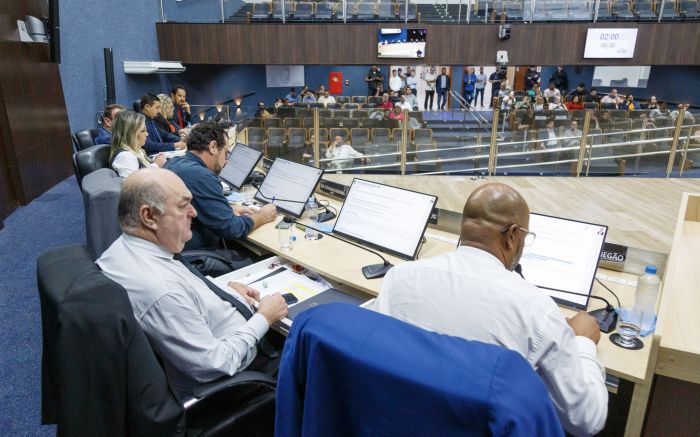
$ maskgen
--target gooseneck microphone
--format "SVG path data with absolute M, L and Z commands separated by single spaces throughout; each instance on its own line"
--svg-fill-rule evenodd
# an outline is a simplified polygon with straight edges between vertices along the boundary
M 588 314 L 595 318 L 599 326 L 601 332 L 605 333 L 609 333 L 615 330 L 618 316 L 614 306 L 607 300 L 599 296 L 563 290 L 555 290 L 558 292 L 575 295 L 587 297 L 603 301 L 606 305 L 606 307 L 588 312 Z M 517 273 L 524 279 L 521 264 L 517 264 L 514 270 Z
M 295 224 L 309 228 L 322 234 L 362 249 L 373 254 L 382 259 L 383 263 L 369 265 L 362 267 L 362 274 L 368 279 L 382 278 L 394 265 L 392 264 L 379 253 L 363 246 L 339 237 L 333 234 L 322 231 L 306 224 L 294 221 Z

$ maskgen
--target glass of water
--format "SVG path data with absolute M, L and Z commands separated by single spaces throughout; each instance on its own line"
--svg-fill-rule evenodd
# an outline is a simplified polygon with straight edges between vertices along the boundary
M 286 228 L 279 228 L 278 233 L 278 238 L 280 250 L 283 252 L 288 252 L 293 248 L 293 244 L 296 238 L 293 230 L 293 226 Z
M 256 188 L 251 185 L 245 185 L 240 189 L 242 205 L 249 206 L 253 204 L 253 200 L 256 193 Z
M 635 347 L 635 340 L 640 333 L 641 325 L 643 318 L 643 312 L 639 309 L 631 307 L 620 308 L 617 329 L 620 336 L 620 345 L 624 347 Z

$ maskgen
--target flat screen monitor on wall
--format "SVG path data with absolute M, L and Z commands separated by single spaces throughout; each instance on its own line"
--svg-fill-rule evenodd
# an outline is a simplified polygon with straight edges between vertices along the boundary
M 379 58 L 408 58 L 421 59 L 425 57 L 427 29 L 384 28 L 378 30 L 378 43 L 377 52 Z

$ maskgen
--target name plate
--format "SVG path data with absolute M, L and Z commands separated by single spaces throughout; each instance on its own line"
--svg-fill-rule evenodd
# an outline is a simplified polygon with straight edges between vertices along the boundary
M 599 266 L 610 270 L 622 271 L 627 257 L 628 248 L 629 247 L 606 242 L 602 247 Z

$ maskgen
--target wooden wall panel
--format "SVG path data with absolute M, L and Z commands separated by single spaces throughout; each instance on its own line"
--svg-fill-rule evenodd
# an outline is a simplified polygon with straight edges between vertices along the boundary
M 696 23 L 669 23 L 554 23 L 512 24 L 510 40 L 500 41 L 497 37 L 498 25 L 458 25 L 409 23 L 409 27 L 423 27 L 428 29 L 425 64 L 494 64 L 497 50 L 508 50 L 510 65 L 700 65 L 700 26 Z M 229 23 L 217 24 L 157 23 L 157 31 L 161 59 L 179 60 L 187 64 L 309 64 L 332 65 L 367 65 L 393 62 L 386 59 L 380 60 L 376 55 L 377 30 L 387 23 L 345 24 L 274 24 L 270 23 L 240 24 Z M 625 60 L 584 59 L 583 54 L 587 32 L 589 27 L 604 28 L 639 28 L 634 58 Z
M 58 65 L 49 63 L 49 44 L 25 43 L 19 42 L 15 22 L 26 14 L 38 17 L 47 15 L 47 2 L 43 0 L 20 0 L 3 2 L 0 7 L 0 217 L 5 217 L 19 204 L 26 204 L 72 173 L 71 158 L 71 142 L 67 114 Z

